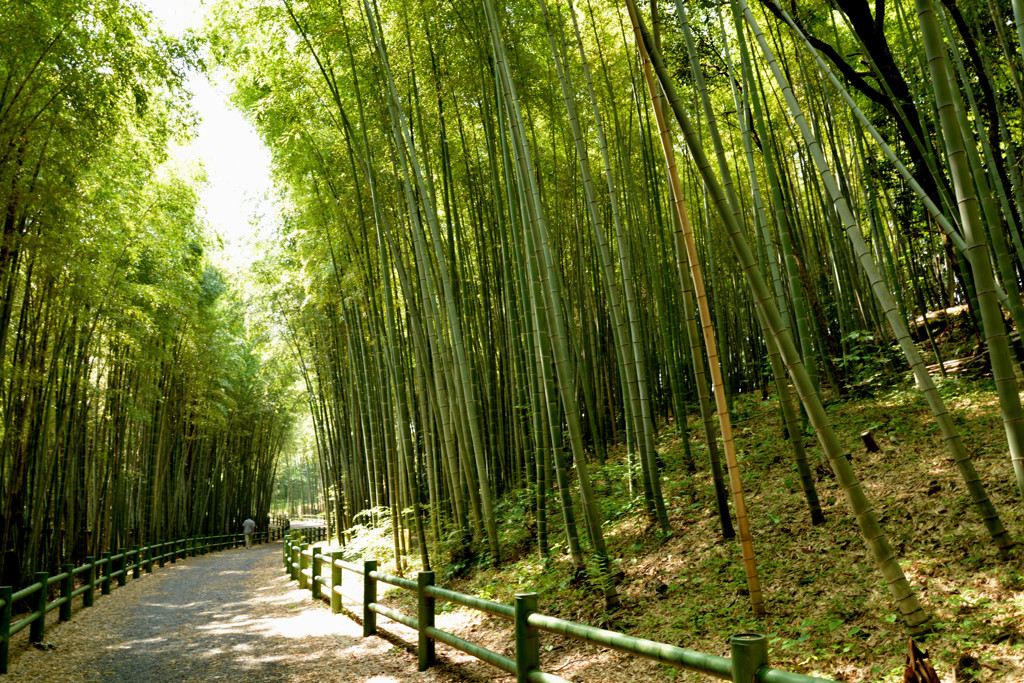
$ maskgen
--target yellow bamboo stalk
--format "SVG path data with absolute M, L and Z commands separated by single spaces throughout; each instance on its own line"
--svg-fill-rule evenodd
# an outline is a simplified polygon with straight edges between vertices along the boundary
M 674 152 L 661 101 L 661 91 L 653 77 L 649 57 L 640 35 L 633 2 L 627 1 L 650 98 L 657 122 L 662 149 L 665 158 L 673 196 L 673 204 L 678 220 L 676 224 L 677 242 L 681 232 L 690 269 L 710 368 L 717 415 L 719 420 L 738 528 L 744 567 L 752 608 L 756 616 L 763 616 L 765 611 L 739 469 L 718 351 L 696 246 L 678 174 Z

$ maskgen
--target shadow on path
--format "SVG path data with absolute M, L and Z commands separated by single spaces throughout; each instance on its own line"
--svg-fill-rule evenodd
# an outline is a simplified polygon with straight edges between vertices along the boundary
M 91 662 L 94 676 L 86 675 L 86 680 L 109 681 L 130 681 L 170 679 L 215 680 L 289 680 L 297 673 L 296 668 L 337 648 L 345 649 L 357 645 L 357 638 L 337 633 L 340 623 L 325 610 L 309 609 L 309 603 L 297 601 L 283 575 L 268 582 L 252 580 L 266 577 L 266 566 L 278 564 L 278 546 L 269 545 L 199 557 L 164 568 L 168 576 L 150 588 L 119 621 L 106 627 L 115 644 L 102 647 Z
M 162 681 L 339 681 L 358 683 L 434 683 L 467 680 L 464 674 L 444 666 L 419 674 L 414 653 L 378 637 L 361 638 L 361 625 L 342 615 L 332 615 L 326 603 L 311 601 L 309 590 L 302 590 L 282 571 L 280 543 L 215 553 L 170 564 L 97 599 L 95 608 L 77 609 L 71 621 L 47 631 L 47 640 L 54 648 L 43 651 L 27 648 L 12 660 L 7 681 L 100 681 L 112 683 Z

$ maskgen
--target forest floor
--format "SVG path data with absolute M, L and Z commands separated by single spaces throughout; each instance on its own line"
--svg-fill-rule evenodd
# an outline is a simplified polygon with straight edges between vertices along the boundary
M 619 579 L 623 607 L 609 614 L 593 585 L 573 578 L 554 497 L 549 498 L 551 557 L 538 557 L 531 497 L 525 492 L 499 500 L 495 511 L 506 556 L 499 567 L 438 557 L 438 585 L 507 604 L 518 592 L 539 592 L 540 612 L 725 657 L 730 634 L 755 631 L 769 635 L 771 666 L 848 683 L 901 681 L 908 638 L 890 596 L 810 431 L 803 434 L 827 522 L 812 527 L 774 401 L 750 394 L 735 397 L 733 416 L 757 562 L 768 614 L 760 620 L 752 615 L 737 542 L 721 540 L 702 432 L 690 418 L 690 447 L 699 472 L 686 474 L 683 440 L 673 425 L 662 425 L 659 452 L 672 532 L 664 535 L 647 522 L 635 491 L 630 491 L 624 452 L 612 452 L 604 465 L 593 463 L 592 475 L 606 519 L 605 534 Z M 77 609 L 72 621 L 46 632 L 54 651 L 29 649 L 21 640 L 13 643 L 10 680 L 146 681 L 159 679 L 300 681 L 317 679 L 366 682 L 515 680 L 443 645 L 437 645 L 442 666 L 417 674 L 413 632 L 382 617 L 377 620 L 383 638 L 361 638 L 355 614 L 333 615 L 287 578 L 279 564 L 280 544 L 215 554 L 168 566 L 97 599 L 94 608 Z M 827 410 L 909 579 L 932 618 L 933 632 L 919 639 L 944 682 L 1024 682 L 1024 546 L 1005 561 L 988 539 L 921 395 L 906 378 L 877 373 L 866 363 L 856 398 L 828 397 Z M 1015 539 L 1024 539 L 1024 509 L 1016 488 L 991 380 L 971 362 L 958 365 L 975 373 L 941 379 L 940 388 L 1006 528 Z M 708 678 L 558 636 L 541 634 L 542 670 L 579 682 L 698 681 Z M 512 657 L 514 641 L 510 623 L 438 601 L 437 627 Z M 395 573 L 388 534 L 366 529 L 347 550 L 382 559 L 382 570 Z M 394 589 L 380 600 L 415 615 L 412 594 Z M 950 358 L 970 357 L 971 340 L 946 344 Z M 867 453 L 859 435 L 872 429 L 881 450 Z M 346 583 L 348 595 L 360 595 L 359 587 Z
M 539 558 L 530 497 L 506 497 L 495 506 L 506 555 L 500 567 L 465 566 L 462 576 L 438 573 L 438 585 L 508 604 L 517 592 L 538 591 L 542 613 L 727 657 L 729 635 L 752 631 L 768 634 L 772 667 L 848 682 L 900 681 L 909 640 L 892 599 L 810 430 L 802 434 L 827 522 L 813 527 L 780 422 L 778 403 L 758 395 L 736 395 L 733 417 L 758 569 L 768 612 L 761 619 L 752 616 L 738 542 L 721 540 L 702 432 L 691 416 L 691 449 L 700 471 L 686 474 L 682 439 L 672 425 L 662 427 L 659 452 L 664 462 L 662 483 L 673 530 L 667 536 L 646 521 L 642 506 L 628 489 L 624 454 L 614 453 L 591 473 L 606 517 L 605 533 L 613 561 L 623 577 L 618 586 L 624 607 L 609 614 L 593 585 L 573 581 L 563 535 L 552 533 L 550 559 Z M 980 521 L 923 398 L 909 378 L 865 372 L 858 398 L 828 397 L 827 410 L 907 576 L 932 619 L 933 633 L 915 640 L 928 652 L 941 680 L 966 682 L 1024 681 L 1024 545 L 1014 549 L 1012 559 L 1002 559 Z M 1007 530 L 1019 542 L 1024 540 L 1024 506 L 1018 496 L 992 380 L 976 369 L 973 377 L 962 374 L 939 380 L 941 391 Z M 701 676 L 562 637 L 542 633 L 542 669 L 576 681 L 707 680 Z M 512 632 L 508 622 L 467 614 L 462 636 L 501 652 L 512 652 Z M 960 335 L 946 342 L 947 353 L 969 356 L 973 342 Z M 395 590 L 388 597 L 408 613 L 416 613 L 410 595 Z M 380 537 L 365 550 L 382 558 L 390 555 L 388 538 Z M 859 435 L 870 428 L 881 450 L 867 453 Z M 553 496 L 549 502 L 551 529 L 562 527 Z M 978 361 L 958 365 L 977 369 Z

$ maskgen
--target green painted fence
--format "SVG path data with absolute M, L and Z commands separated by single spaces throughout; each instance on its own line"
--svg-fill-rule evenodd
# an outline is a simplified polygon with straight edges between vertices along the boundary
M 62 565 L 60 573 L 51 576 L 48 572 L 39 572 L 34 575 L 32 583 L 17 591 L 9 586 L 0 586 L 0 675 L 8 672 L 9 647 L 11 638 L 26 627 L 30 628 L 29 638 L 31 642 L 40 642 L 44 640 L 48 613 L 57 609 L 59 622 L 70 620 L 72 601 L 81 595 L 83 608 L 93 606 L 96 587 L 103 595 L 110 594 L 113 581 L 119 586 L 124 586 L 130 573 L 133 579 L 139 579 L 141 572 L 152 573 L 154 563 L 161 567 L 181 559 L 239 546 L 244 542 L 242 533 L 184 538 L 130 549 L 119 549 L 116 554 L 107 551 L 101 558 L 88 557 L 85 564 L 78 567 L 68 564 Z M 271 542 L 284 537 L 286 525 L 278 525 L 254 535 L 254 542 Z M 12 624 L 14 606 L 20 604 L 28 609 L 26 614 L 18 613 L 19 620 Z M 50 602 L 50 594 L 55 590 L 59 592 L 59 596 Z M 76 577 L 81 585 L 75 589 Z
M 376 616 L 381 615 L 418 631 L 418 663 L 420 672 L 435 664 L 435 642 L 441 642 L 473 656 L 516 677 L 517 683 L 568 683 L 566 679 L 540 671 L 540 632 L 556 633 L 588 643 L 609 648 L 676 667 L 730 681 L 748 683 L 809 683 L 829 680 L 778 670 L 768 666 L 767 638 L 759 634 L 740 634 L 730 637 L 731 657 L 721 657 L 569 621 L 539 613 L 537 593 L 516 594 L 514 605 L 507 605 L 434 586 L 434 572 L 419 572 L 416 581 L 379 572 L 377 560 L 364 560 L 360 563 L 345 562 L 340 551 L 323 554 L 306 535 L 289 534 L 284 541 L 284 568 L 302 589 L 311 589 L 313 599 L 328 599 L 333 613 L 342 612 L 342 596 L 362 605 L 363 636 L 376 634 Z M 435 600 L 444 600 L 508 620 L 514 623 L 516 645 L 515 659 L 510 658 L 434 627 Z M 417 617 L 412 617 L 377 603 L 378 581 L 417 593 Z M 343 575 L 346 570 L 363 578 L 363 594 L 361 600 L 342 593 Z

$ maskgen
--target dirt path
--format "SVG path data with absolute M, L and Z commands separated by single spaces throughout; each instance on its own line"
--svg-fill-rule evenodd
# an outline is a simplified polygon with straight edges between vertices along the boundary
M 47 629 L 46 640 L 54 649 L 41 650 L 12 643 L 9 681 L 108 681 L 112 682 L 177 681 L 290 681 L 323 680 L 372 683 L 465 681 L 461 672 L 446 666 L 417 674 L 415 655 L 379 637 L 361 638 L 361 625 L 341 615 L 332 615 L 325 603 L 312 603 L 309 592 L 297 589 L 280 568 L 281 547 L 279 543 L 210 554 L 169 565 L 96 599 L 94 608 L 77 608 L 71 621 Z

